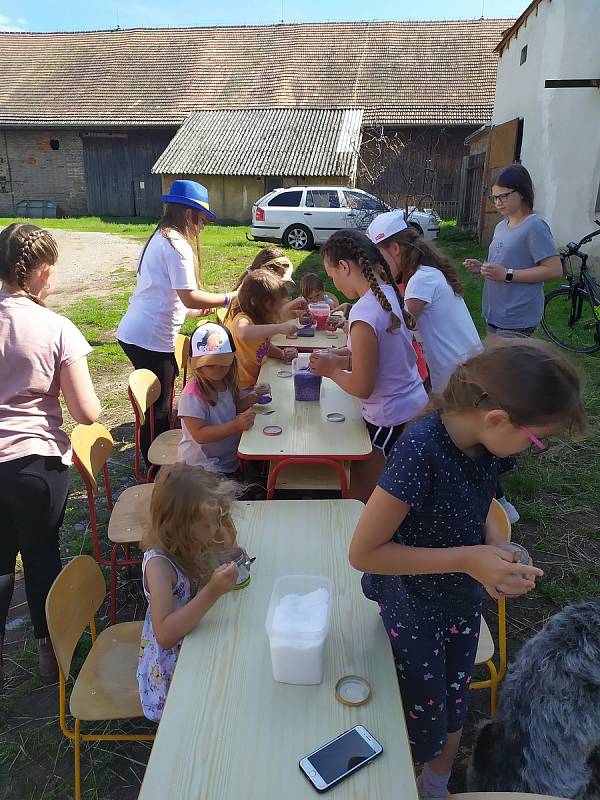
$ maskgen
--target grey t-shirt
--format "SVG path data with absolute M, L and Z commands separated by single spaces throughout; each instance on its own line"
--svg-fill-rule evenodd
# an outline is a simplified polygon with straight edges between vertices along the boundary
M 208 425 L 218 425 L 234 421 L 237 412 L 234 398 L 229 390 L 218 392 L 216 405 L 212 407 L 200 389 L 196 381 L 193 377 L 186 385 L 179 400 L 178 415 L 181 419 L 182 437 L 178 450 L 178 461 L 191 465 L 202 466 L 208 471 L 229 474 L 236 472 L 239 466 L 237 450 L 241 434 L 235 434 L 219 441 L 201 445 L 196 442 L 188 429 L 184 417 L 191 417 L 205 420 Z
M 536 214 L 531 214 L 514 228 L 508 228 L 508 220 L 503 220 L 496 226 L 493 239 L 488 250 L 488 261 L 515 270 L 530 268 L 535 266 L 544 259 L 559 254 L 547 223 Z M 538 325 L 543 314 L 544 298 L 543 283 L 520 283 L 484 280 L 482 309 L 485 320 L 496 327 L 510 330 L 532 328 Z

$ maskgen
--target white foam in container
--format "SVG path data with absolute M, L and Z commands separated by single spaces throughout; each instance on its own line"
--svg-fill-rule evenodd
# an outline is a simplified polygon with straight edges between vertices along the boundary
M 266 628 L 270 643 L 271 659 L 274 680 L 285 683 L 308 685 L 322 683 L 324 666 L 324 649 L 330 625 L 332 599 L 334 584 L 328 577 L 313 575 L 286 575 L 278 578 L 275 582 L 267 613 Z

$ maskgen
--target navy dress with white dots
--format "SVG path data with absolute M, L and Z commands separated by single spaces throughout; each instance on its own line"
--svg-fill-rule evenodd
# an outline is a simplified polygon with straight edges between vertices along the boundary
M 483 587 L 466 573 L 391 576 L 366 573 L 362 579 L 363 591 L 368 598 L 377 602 L 393 649 L 414 763 L 425 763 L 441 753 L 449 733 L 459 730 L 463 725 L 467 707 L 468 689 L 478 644 Z M 498 474 L 507 468 L 506 459 L 500 459 L 484 450 L 479 458 L 471 458 L 453 443 L 438 413 L 431 413 L 408 427 L 396 444 L 386 464 L 378 485 L 394 497 L 407 503 L 411 509 L 391 540 L 408 546 L 434 548 L 479 545 L 485 542 L 485 523 L 495 491 Z

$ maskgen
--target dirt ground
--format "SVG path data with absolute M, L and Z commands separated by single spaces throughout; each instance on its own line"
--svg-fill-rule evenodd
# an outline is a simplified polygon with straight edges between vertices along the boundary
M 107 278 L 115 269 L 122 267 L 127 270 L 135 271 L 138 257 L 141 251 L 142 243 L 135 239 L 118 236 L 108 233 L 67 231 L 58 229 L 50 231 L 57 242 L 60 255 L 58 265 L 57 284 L 47 304 L 52 307 L 63 307 L 82 296 L 101 296 L 108 293 Z

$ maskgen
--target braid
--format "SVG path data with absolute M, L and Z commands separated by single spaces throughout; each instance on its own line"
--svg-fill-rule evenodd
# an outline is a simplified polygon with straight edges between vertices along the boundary
M 45 231 L 38 228 L 30 231 L 24 236 L 20 244 L 18 258 L 14 265 L 14 275 L 15 281 L 21 290 L 24 291 L 28 298 L 38 305 L 44 306 L 46 304 L 30 292 L 27 283 L 27 274 L 34 265 L 36 258 L 33 246 L 36 241 L 45 235 Z
M 398 300 L 403 316 L 404 321 L 407 327 L 411 331 L 415 329 L 416 325 L 415 319 L 405 306 L 404 299 L 392 274 L 389 265 L 383 256 L 380 262 L 381 266 L 387 281 L 392 287 Z

